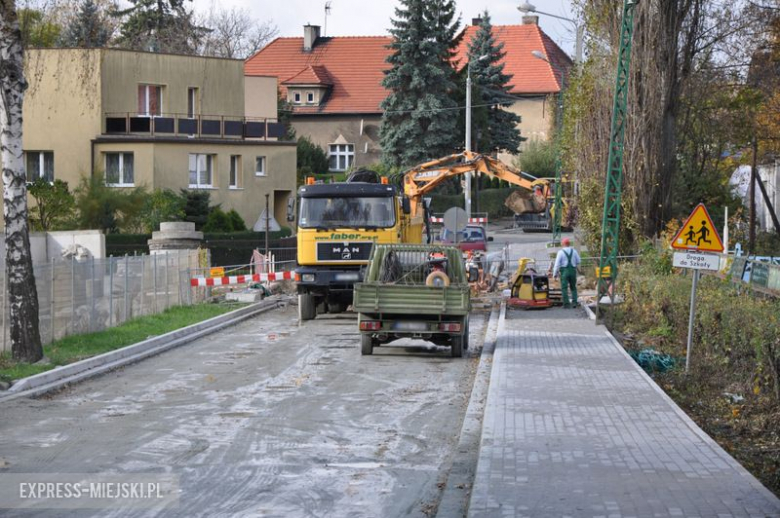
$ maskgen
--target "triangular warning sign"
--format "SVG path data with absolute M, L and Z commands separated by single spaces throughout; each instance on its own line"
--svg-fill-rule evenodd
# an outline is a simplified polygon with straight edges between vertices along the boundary
M 683 250 L 692 250 L 712 252 L 722 252 L 724 247 L 720 237 L 704 205 L 700 203 L 685 221 L 680 229 L 675 236 L 671 244 L 672 248 Z

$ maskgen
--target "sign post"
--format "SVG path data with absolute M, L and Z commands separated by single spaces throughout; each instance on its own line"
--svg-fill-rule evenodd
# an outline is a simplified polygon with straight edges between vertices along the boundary
M 694 268 L 693 277 L 691 295 L 687 342 L 685 370 L 686 374 L 688 374 L 692 348 L 693 334 L 693 329 L 695 320 L 696 298 L 696 294 L 700 270 Z
M 693 275 L 687 341 L 685 370 L 688 374 L 691 357 L 696 304 L 696 293 L 700 274 L 700 270 L 719 270 L 719 256 L 705 252 L 722 252 L 724 248 L 721 240 L 704 205 L 699 204 L 683 224 L 672 241 L 671 246 L 675 250 L 673 258 L 673 266 L 682 268 L 693 269 Z

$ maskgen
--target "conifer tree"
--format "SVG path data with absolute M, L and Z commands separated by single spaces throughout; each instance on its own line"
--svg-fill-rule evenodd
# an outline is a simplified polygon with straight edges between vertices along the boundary
M 382 102 L 383 116 L 380 136 L 384 161 L 393 166 L 410 166 L 431 158 L 442 156 L 453 152 L 457 137 L 456 123 L 458 114 L 452 92 L 456 86 L 450 59 L 457 42 L 454 38 L 460 19 L 455 20 L 455 5 L 453 0 L 400 0 L 401 7 L 396 9 L 390 32 L 395 40 L 389 45 L 393 52 L 387 60 L 391 67 L 386 73 L 383 84 L 390 92 L 387 98 Z
M 112 30 L 105 17 L 100 11 L 99 6 L 92 0 L 84 0 L 81 4 L 76 16 L 65 29 L 60 39 L 60 45 L 66 47 L 96 48 L 105 47 L 110 39 Z
M 195 24 L 192 12 L 186 9 L 185 3 L 192 0 L 129 0 L 131 6 L 126 9 L 116 12 L 116 16 L 123 17 L 118 42 L 120 46 L 137 50 L 186 54 L 195 54 L 208 30 Z
M 517 126 L 521 118 L 516 114 L 502 109 L 511 105 L 512 101 L 509 95 L 510 88 L 508 84 L 512 76 L 503 73 L 504 64 L 499 62 L 506 54 L 503 50 L 504 44 L 497 42 L 494 36 L 489 13 L 485 9 L 477 32 L 468 45 L 468 57 L 470 65 L 473 88 L 473 105 L 487 105 L 487 127 L 482 132 L 478 148 L 482 151 L 490 151 L 505 150 L 511 153 L 516 153 L 521 141 L 520 132 Z

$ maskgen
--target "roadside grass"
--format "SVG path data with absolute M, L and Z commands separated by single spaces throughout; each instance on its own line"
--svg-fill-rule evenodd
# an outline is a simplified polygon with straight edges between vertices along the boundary
M 50 370 L 58 366 L 65 365 L 126 346 L 194 324 L 244 306 L 244 304 L 201 304 L 197 305 L 173 307 L 159 314 L 136 318 L 116 327 L 93 333 L 69 336 L 44 346 L 44 355 L 50 362 L 31 364 L 14 361 L 9 353 L 0 354 L 0 380 L 8 382 Z

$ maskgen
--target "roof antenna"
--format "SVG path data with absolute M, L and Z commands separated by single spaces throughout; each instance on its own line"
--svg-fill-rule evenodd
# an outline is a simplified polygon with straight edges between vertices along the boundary
M 324 38 L 327 34 L 327 18 L 331 13 L 331 1 L 326 1 L 325 4 L 324 10 L 325 14 L 323 32 L 323 36 Z

